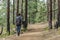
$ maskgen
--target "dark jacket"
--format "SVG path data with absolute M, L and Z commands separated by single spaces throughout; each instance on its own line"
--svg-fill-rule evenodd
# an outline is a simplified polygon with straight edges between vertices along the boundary
M 19 26 L 21 25 L 22 20 L 22 16 L 17 16 L 16 19 L 16 25 Z

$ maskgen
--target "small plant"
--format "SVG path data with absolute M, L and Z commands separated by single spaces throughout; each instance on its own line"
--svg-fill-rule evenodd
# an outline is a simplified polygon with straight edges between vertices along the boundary
M 3 32 L 3 22 L 1 17 L 0 20 L 0 25 L 1 26 L 0 29 L 1 27 L 0 31 L 1 29 L 0 36 Z
M 43 29 L 45 30 L 49 30 L 49 28 L 47 27 L 45 28 Z

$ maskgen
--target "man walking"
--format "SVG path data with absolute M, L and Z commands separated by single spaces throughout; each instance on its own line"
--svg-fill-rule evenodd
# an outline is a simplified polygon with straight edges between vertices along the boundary
M 18 14 L 16 18 L 16 25 L 17 35 L 19 36 L 20 35 L 21 27 L 22 18 L 21 14 Z

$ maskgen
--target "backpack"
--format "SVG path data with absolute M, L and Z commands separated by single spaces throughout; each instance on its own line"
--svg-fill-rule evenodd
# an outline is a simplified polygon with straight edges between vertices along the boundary
M 20 17 L 22 16 L 18 16 L 17 18 L 16 16 L 16 24 L 17 26 L 21 25 L 22 18 Z

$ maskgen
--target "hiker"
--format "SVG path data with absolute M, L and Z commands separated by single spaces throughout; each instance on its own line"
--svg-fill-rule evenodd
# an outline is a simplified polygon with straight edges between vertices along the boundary
M 16 18 L 16 28 L 18 36 L 20 35 L 21 27 L 22 18 L 21 14 L 18 14 Z

